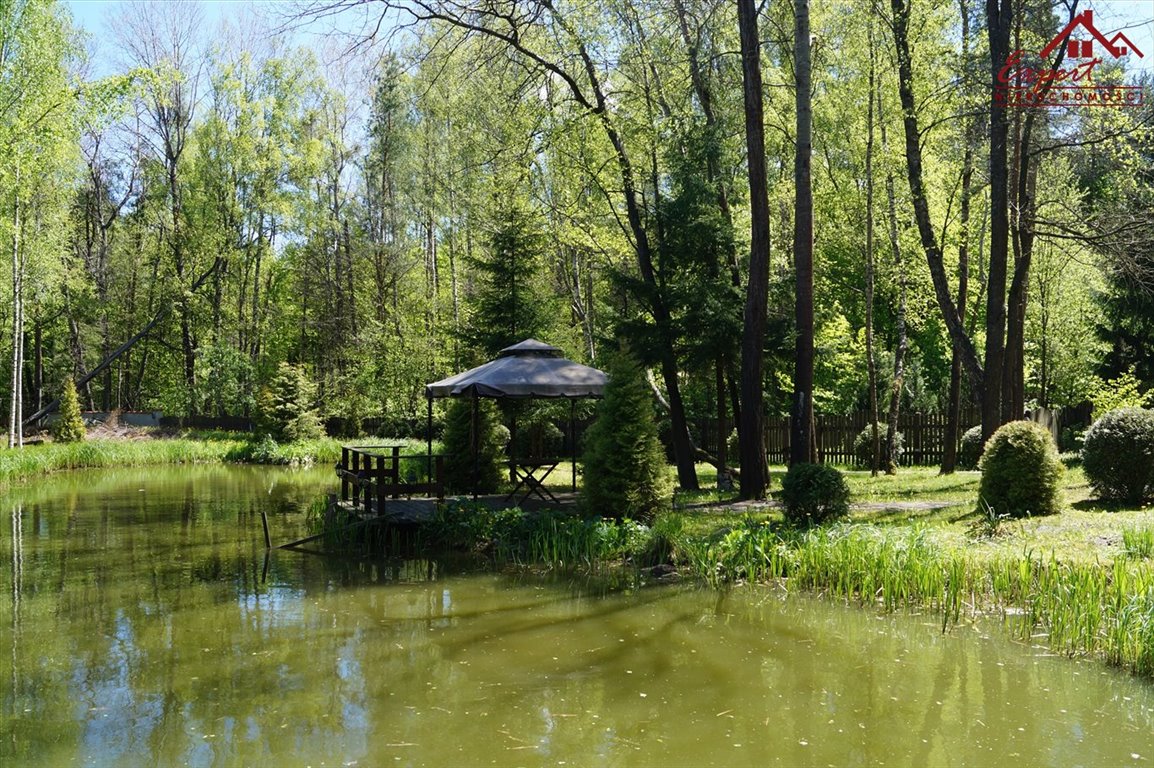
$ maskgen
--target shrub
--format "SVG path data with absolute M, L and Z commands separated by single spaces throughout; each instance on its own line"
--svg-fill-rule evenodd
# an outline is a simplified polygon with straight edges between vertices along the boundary
M 868 425 L 854 438 L 853 449 L 855 466 L 862 468 L 870 468 L 872 459 L 872 425 Z M 887 425 L 883 423 L 878 423 L 877 427 L 879 439 L 879 469 L 883 469 L 890 464 L 887 454 Z M 895 432 L 895 455 L 892 460 L 895 465 L 899 462 L 903 452 L 904 438 L 902 432 Z
M 980 424 L 967 430 L 962 436 L 957 456 L 957 468 L 964 470 L 973 470 L 978 468 L 983 448 L 982 429 Z
M 477 441 L 473 436 L 473 399 L 462 397 L 451 399 L 446 416 L 443 439 L 445 456 L 445 483 L 451 491 L 459 493 L 467 492 L 492 493 L 498 489 L 502 479 L 505 460 L 504 449 L 509 437 L 508 429 L 499 423 L 497 407 L 492 399 L 477 399 Z
M 988 508 L 988 513 L 1016 518 L 1034 515 L 1046 515 L 1059 512 L 1061 504 L 1060 484 L 1064 470 L 1049 430 L 1032 421 L 1017 421 L 1003 425 L 987 441 L 980 463 L 981 473 L 979 506 Z
M 784 506 L 785 520 L 795 526 L 819 525 L 846 516 L 849 508 L 849 487 L 843 475 L 833 466 L 801 463 L 791 466 L 782 481 L 780 498 Z
M 261 429 L 275 439 L 293 442 L 318 439 L 325 436 L 324 427 L 316 410 L 316 387 L 301 368 L 285 363 L 281 363 L 275 376 L 267 388 L 262 391 L 259 400 L 258 422 Z
M 65 380 L 61 393 L 59 415 L 51 430 L 54 440 L 62 443 L 83 441 L 86 436 L 86 429 L 81 414 L 77 392 L 74 381 L 70 378 Z
M 671 489 L 663 448 L 659 440 L 652 395 L 639 365 L 625 352 L 613 357 L 608 367 L 609 381 L 597 411 L 597 418 L 585 434 L 583 503 L 594 513 L 619 519 L 628 518 L 647 522 L 671 503 Z
M 1150 404 L 1151 393 L 1142 394 L 1141 389 L 1141 382 L 1135 374 L 1134 365 L 1117 377 L 1106 381 L 1098 380 L 1093 385 L 1089 394 L 1094 414 L 1103 416 L 1112 411 L 1124 408 L 1141 408 Z
M 1093 423 L 1085 435 L 1082 451 L 1083 467 L 1090 484 L 1099 498 L 1137 503 L 1154 492 L 1154 411 L 1131 407 L 1111 411 Z

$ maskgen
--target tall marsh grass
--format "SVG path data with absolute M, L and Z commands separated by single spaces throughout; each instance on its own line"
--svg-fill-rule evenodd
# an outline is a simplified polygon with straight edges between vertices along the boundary
M 33 445 L 18 449 L 0 449 L 0 488 L 41 475 L 62 470 L 91 468 L 227 462 L 288 465 L 335 464 L 340 458 L 342 441 L 330 438 L 283 444 L 241 433 L 209 432 L 190 432 L 181 437 L 128 440 L 91 439 L 83 442 Z M 413 440 L 388 441 L 375 438 L 364 438 L 360 442 L 368 444 L 400 444 L 404 454 L 426 454 L 426 443 Z M 402 470 L 424 475 L 424 459 L 402 460 Z
M 966 615 L 999 612 L 1011 619 L 1023 640 L 1044 636 L 1051 650 L 1071 656 L 1094 655 L 1143 675 L 1154 675 L 1154 567 L 1120 558 L 1111 564 L 1063 562 L 1029 552 L 985 562 L 937 545 L 922 528 L 886 528 L 863 525 L 841 525 L 799 533 L 751 519 L 710 541 L 687 542 L 683 547 L 688 565 L 713 585 L 739 580 L 772 581 L 787 587 L 891 610 L 907 609 L 926 610 L 941 616 L 943 630 Z
M 243 445 L 243 441 L 237 440 L 211 442 L 181 439 L 131 441 L 111 440 L 92 440 L 76 443 L 54 443 L 0 451 L 0 487 L 51 472 L 71 469 L 213 462 L 223 462 Z
M 1127 556 L 1136 559 L 1147 559 L 1154 558 L 1154 527 L 1135 527 L 1122 529 L 1123 548 Z

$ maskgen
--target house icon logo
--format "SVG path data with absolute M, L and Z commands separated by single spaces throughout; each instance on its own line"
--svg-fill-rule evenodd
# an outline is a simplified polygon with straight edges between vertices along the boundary
M 1132 53 L 1143 59 L 1145 55 L 1121 32 L 1117 32 L 1113 37 L 1108 39 L 1093 24 L 1093 10 L 1085 10 L 1074 17 L 1049 43 L 1040 53 L 1043 58 L 1049 57 L 1065 40 L 1067 57 L 1074 59 L 1091 59 L 1095 58 L 1094 43 L 1096 42 L 1115 59 Z M 1078 29 L 1088 35 L 1089 39 L 1077 39 L 1073 36 Z

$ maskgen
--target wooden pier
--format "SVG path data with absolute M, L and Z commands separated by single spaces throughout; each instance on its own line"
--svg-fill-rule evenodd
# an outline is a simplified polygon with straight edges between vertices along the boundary
M 444 456 L 414 455 L 401 456 L 399 446 L 343 446 L 340 463 L 336 469 L 341 485 L 338 503 L 360 518 L 430 519 L 438 502 L 444 500 Z

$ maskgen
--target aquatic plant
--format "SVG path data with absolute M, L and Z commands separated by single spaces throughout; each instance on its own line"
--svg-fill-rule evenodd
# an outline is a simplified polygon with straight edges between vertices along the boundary
M 1043 638 L 1053 651 L 1069 655 L 1099 655 L 1108 662 L 1145 675 L 1154 674 L 1154 569 L 1147 563 L 1132 564 L 1121 558 L 1111 564 L 1063 562 L 1027 551 L 1018 556 L 985 561 L 969 557 L 966 552 L 942 548 L 923 527 L 899 528 L 843 524 L 793 534 L 775 529 L 771 522 L 750 519 L 709 541 L 685 542 L 686 565 L 712 585 L 745 580 L 762 581 L 887 610 L 927 610 L 940 616 L 943 631 L 966 615 L 1000 612 L 1010 620 L 1023 640 Z
M 1128 557 L 1139 559 L 1146 559 L 1154 557 L 1154 528 L 1148 527 L 1132 527 L 1123 529 L 1122 536 L 1124 550 Z

